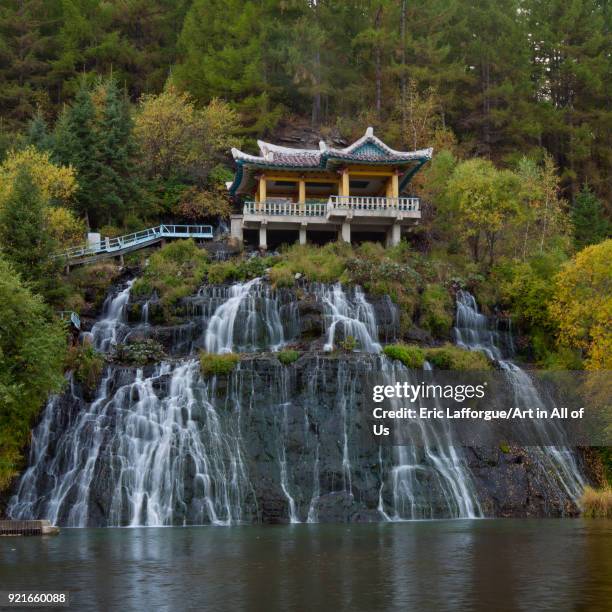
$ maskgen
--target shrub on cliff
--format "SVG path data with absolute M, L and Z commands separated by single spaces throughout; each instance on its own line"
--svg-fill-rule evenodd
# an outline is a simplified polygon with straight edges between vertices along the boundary
M 278 360 L 284 365 L 289 365 L 295 362 L 299 358 L 300 354 L 297 350 L 286 349 L 279 352 L 277 355 Z
M 141 341 L 117 345 L 113 356 L 116 361 L 132 365 L 144 365 L 157 362 L 165 358 L 166 356 L 161 344 L 153 339 L 146 339 Z
M 453 312 L 454 308 L 451 298 L 447 289 L 438 284 L 427 284 L 421 298 L 421 303 L 420 307 L 421 313 L 419 321 L 420 326 L 430 332 L 434 337 L 445 338 L 449 336 L 450 329 L 453 323 Z
M 491 364 L 485 355 L 481 352 L 462 349 L 453 345 L 448 344 L 439 348 L 431 348 L 425 349 L 425 358 L 435 367 L 442 370 L 486 370 L 491 369 Z
M 227 375 L 232 372 L 240 360 L 240 356 L 234 353 L 220 354 L 207 353 L 201 350 L 200 355 L 200 363 L 202 374 L 206 376 L 219 375 Z
M 86 391 L 91 392 L 96 388 L 100 380 L 104 365 L 104 355 L 96 351 L 90 343 L 85 345 L 71 346 L 67 353 L 65 364 L 66 369 L 72 371 L 75 379 L 82 384 Z
M 391 359 L 400 361 L 407 367 L 411 369 L 419 369 L 423 367 L 425 356 L 423 351 L 420 347 L 401 344 L 396 344 L 394 345 L 388 345 L 384 347 L 383 352 L 385 355 Z
M 137 279 L 132 288 L 133 296 L 149 295 L 155 292 L 158 296 L 162 305 L 168 314 L 168 308 L 174 304 L 180 299 L 195 292 L 205 277 L 208 267 L 208 255 L 206 251 L 197 247 L 193 240 L 180 240 L 168 244 L 152 255 L 141 277 Z

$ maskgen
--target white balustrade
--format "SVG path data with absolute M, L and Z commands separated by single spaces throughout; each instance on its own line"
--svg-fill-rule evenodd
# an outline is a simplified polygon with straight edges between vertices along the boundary
M 329 206 L 333 209 L 343 209 L 369 211 L 396 209 L 405 212 L 417 211 L 421 208 L 419 198 L 409 197 L 397 197 L 363 196 L 336 196 L 334 195 L 329 197 Z

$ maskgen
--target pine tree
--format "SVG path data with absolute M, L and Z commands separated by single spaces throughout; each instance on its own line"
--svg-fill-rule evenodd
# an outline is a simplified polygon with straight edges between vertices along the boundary
M 13 128 L 32 118 L 38 104 L 45 103 L 47 99 L 45 74 L 48 68 L 50 40 L 44 29 L 44 23 L 56 4 L 54 0 L 4 0 L 0 9 L 0 107 L 3 116 Z
M 582 249 L 589 245 L 598 243 L 604 240 L 610 236 L 612 228 L 610 223 L 605 217 L 602 203 L 590 189 L 586 183 L 574 200 L 571 209 L 571 213 L 574 230 L 574 239 L 575 245 L 578 250 Z
M 96 156 L 99 172 L 94 189 L 98 196 L 102 220 L 109 223 L 122 221 L 127 212 L 128 204 L 133 206 L 136 195 L 136 187 L 133 181 L 133 163 L 134 147 L 132 133 L 132 123 L 126 98 L 121 96 L 115 79 L 111 77 L 102 84 L 105 93 L 104 105 L 98 127 L 98 136 Z
M 39 108 L 34 116 L 28 124 L 26 132 L 26 143 L 35 147 L 42 151 L 49 150 L 52 145 L 51 138 L 48 132 L 47 124 L 40 108 Z
M 60 163 L 66 165 L 70 164 L 76 169 L 79 188 L 76 198 L 77 211 L 87 219 L 89 223 L 96 223 L 99 215 L 99 194 L 95 191 L 99 180 L 100 170 L 97 153 L 97 138 L 95 130 L 95 111 L 89 90 L 83 81 L 74 102 L 71 106 L 64 110 L 56 125 L 53 136 L 53 146 L 54 158 Z
M 52 257 L 56 246 L 47 228 L 45 213 L 46 203 L 35 183 L 30 171 L 24 168 L 16 176 L 10 196 L 6 199 L 0 212 L 0 242 L 4 255 L 13 265 L 22 278 L 31 282 L 39 290 L 47 289 L 51 271 L 57 268 Z

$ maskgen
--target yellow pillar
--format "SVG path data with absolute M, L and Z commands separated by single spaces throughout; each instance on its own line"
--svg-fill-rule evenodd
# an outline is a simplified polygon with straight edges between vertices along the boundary
M 260 208 L 262 208 L 263 204 L 266 200 L 266 180 L 265 175 L 261 174 L 259 178 L 259 196 Z
M 349 189 L 349 173 L 347 169 L 343 169 L 341 172 L 341 180 L 339 184 L 340 189 L 339 190 L 339 195 L 344 196 L 350 196 Z
M 387 198 L 391 198 L 393 193 L 392 188 L 392 177 L 389 177 L 386 182 L 386 190 L 385 194 Z
M 399 174 L 395 171 L 391 178 L 391 197 L 396 198 L 396 200 L 399 196 Z M 396 205 L 398 205 L 399 204 L 397 200 L 396 201 Z
M 298 182 L 298 202 L 302 210 L 305 210 L 306 190 L 306 184 L 304 179 L 300 178 Z

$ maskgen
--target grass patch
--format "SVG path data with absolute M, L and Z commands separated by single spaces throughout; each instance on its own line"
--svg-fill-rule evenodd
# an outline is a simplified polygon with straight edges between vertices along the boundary
M 207 353 L 201 350 L 200 355 L 200 361 L 201 371 L 205 376 L 220 375 L 228 375 L 233 371 L 240 360 L 240 356 L 234 353 L 220 354 Z
M 278 360 L 284 365 L 289 365 L 295 362 L 300 357 L 300 353 L 296 350 L 288 349 L 280 351 L 277 355 Z
M 194 293 L 204 280 L 208 269 L 208 255 L 206 251 L 197 247 L 193 240 L 180 240 L 168 244 L 152 255 L 141 277 L 137 279 L 132 287 L 132 293 L 136 296 L 148 296 L 155 292 L 159 298 L 161 304 L 169 318 L 169 308 L 182 298 Z
M 425 349 L 425 357 L 435 368 L 443 370 L 488 370 L 492 367 L 488 359 L 483 353 L 476 351 L 471 351 L 448 344 L 439 348 L 431 348 Z
M 580 501 L 583 516 L 589 518 L 612 518 L 612 487 L 608 486 L 601 489 L 596 489 L 586 486 Z
M 422 368 L 425 360 L 425 355 L 423 350 L 416 346 L 400 344 L 395 344 L 393 345 L 388 345 L 383 348 L 383 353 L 391 359 L 400 361 L 407 367 L 411 369 L 418 369 Z

